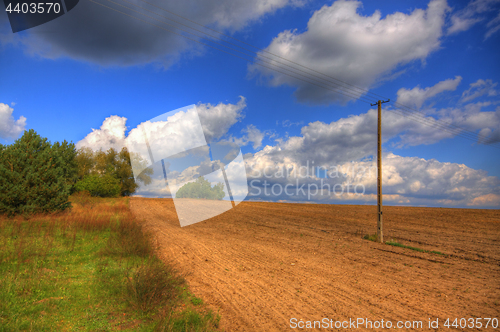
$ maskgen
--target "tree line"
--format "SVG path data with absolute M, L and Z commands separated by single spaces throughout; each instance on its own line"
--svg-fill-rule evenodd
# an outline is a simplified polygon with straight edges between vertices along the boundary
M 131 165 L 129 152 L 124 147 L 120 152 L 114 149 L 94 151 L 89 148 L 76 149 L 75 145 L 66 141 L 51 143 L 31 129 L 24 132 L 23 136 L 10 145 L 0 145 L 0 213 L 9 215 L 26 214 L 64 210 L 70 207 L 69 195 L 81 191 L 88 191 L 92 196 L 109 197 L 128 196 L 134 193 L 139 186 L 134 178 Z M 142 175 L 141 180 L 146 183 L 151 180 Z
M 198 178 L 197 177 L 196 181 L 188 183 L 182 186 L 176 193 L 176 198 L 192 198 L 199 199 L 218 200 L 222 200 L 225 196 L 224 187 L 223 183 L 218 183 L 213 186 L 212 187 L 211 183 L 202 176 Z

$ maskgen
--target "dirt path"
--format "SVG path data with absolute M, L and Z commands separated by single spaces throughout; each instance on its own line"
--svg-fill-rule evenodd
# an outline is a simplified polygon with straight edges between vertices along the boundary
M 202 298 L 222 315 L 221 326 L 226 331 L 289 331 L 292 317 L 305 322 L 326 319 L 342 321 L 359 318 L 367 318 L 373 321 L 390 320 L 395 325 L 399 321 L 422 321 L 426 331 L 429 318 L 439 318 L 440 329 L 447 318 L 500 317 L 500 210 L 469 210 L 426 208 L 386 207 L 384 211 L 386 241 L 392 238 L 401 243 L 428 250 L 434 250 L 448 254 L 444 256 L 379 244 L 362 239 L 362 235 L 376 232 L 376 206 L 350 206 L 243 202 L 234 209 L 209 220 L 182 228 L 179 225 L 172 200 L 159 199 L 131 198 L 130 203 L 131 210 L 157 237 L 163 258 L 188 274 L 187 279 L 194 293 Z

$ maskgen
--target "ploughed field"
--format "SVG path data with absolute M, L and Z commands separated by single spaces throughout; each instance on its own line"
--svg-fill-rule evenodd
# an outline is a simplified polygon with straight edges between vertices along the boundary
M 221 314 L 221 327 L 226 331 L 287 331 L 300 321 L 320 321 L 325 318 L 334 322 L 360 318 L 376 321 L 392 321 L 394 327 L 397 321 L 423 321 L 423 330 L 428 330 L 428 320 L 439 320 L 440 331 L 447 318 L 465 318 L 500 318 L 500 210 L 487 210 L 399 207 L 384 207 L 384 240 L 392 240 L 405 245 L 439 253 L 423 252 L 373 242 L 363 239 L 363 235 L 376 233 L 376 206 L 329 205 L 243 202 L 230 211 L 205 221 L 181 228 L 178 221 L 173 201 L 168 199 L 131 198 L 130 205 L 132 212 L 141 220 L 157 239 L 161 257 L 186 274 L 193 292 Z M 458 330 L 491 330 L 482 328 L 466 328 Z

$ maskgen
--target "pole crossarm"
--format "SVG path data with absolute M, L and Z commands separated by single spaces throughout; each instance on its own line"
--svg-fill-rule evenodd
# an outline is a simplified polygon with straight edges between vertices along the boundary
M 369 104 L 372 106 L 377 106 L 379 103 L 380 101 L 381 104 L 390 102 L 390 99 L 385 100 L 387 101 L 383 101 L 379 100 L 377 103 Z

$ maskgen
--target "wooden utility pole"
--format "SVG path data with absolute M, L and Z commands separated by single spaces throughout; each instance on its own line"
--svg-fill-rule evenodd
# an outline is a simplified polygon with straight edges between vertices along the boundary
M 378 130 L 377 134 L 378 138 L 377 153 L 377 168 L 378 172 L 377 181 L 377 199 L 378 211 L 377 234 L 377 238 L 379 243 L 384 243 L 383 238 L 383 231 L 382 208 L 382 152 L 381 145 L 382 141 L 381 136 L 382 127 L 381 118 L 382 117 L 381 110 L 381 104 L 391 101 L 389 99 L 386 101 L 382 101 L 380 100 L 376 103 L 370 105 L 373 106 L 378 105 Z

